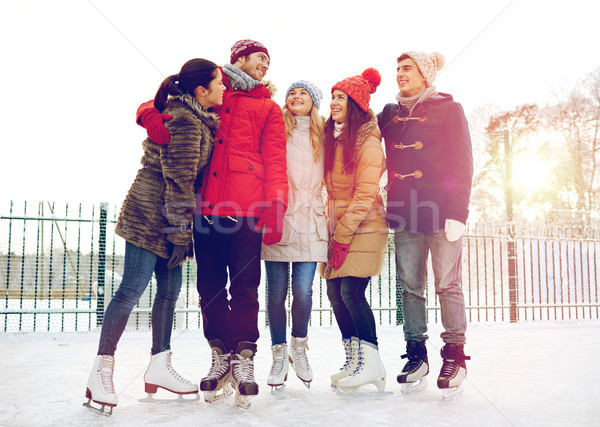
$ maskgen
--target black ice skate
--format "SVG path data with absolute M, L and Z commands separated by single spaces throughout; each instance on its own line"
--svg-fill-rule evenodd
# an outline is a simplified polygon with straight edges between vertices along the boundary
M 427 388 L 428 384 L 426 376 L 429 372 L 428 357 L 425 342 L 408 341 L 406 347 L 407 353 L 401 356 L 401 358 L 409 358 L 401 373 L 397 377 L 397 382 L 401 384 L 401 390 L 402 394 L 409 394 L 418 392 Z
M 257 348 L 256 343 L 245 341 L 241 341 L 238 346 L 236 352 L 233 356 L 231 362 L 231 375 L 233 387 L 236 392 L 235 397 L 235 401 L 237 405 L 243 408 L 249 408 L 251 403 L 251 398 L 257 395 L 259 388 L 254 378 L 254 371 L 253 358 Z
M 470 356 L 465 356 L 463 345 L 447 343 L 441 350 L 441 355 L 443 359 L 443 363 L 437 383 L 439 388 L 442 390 L 444 400 L 449 400 L 463 392 L 463 382 L 467 374 L 466 365 L 465 361 L 470 360 Z
M 231 357 L 231 352 L 226 352 L 224 344 L 219 339 L 207 341 L 212 351 L 212 356 L 211 367 L 207 376 L 202 379 L 200 383 L 200 390 L 204 392 L 204 398 L 205 402 L 210 403 L 221 398 L 226 397 L 232 394 L 230 365 Z

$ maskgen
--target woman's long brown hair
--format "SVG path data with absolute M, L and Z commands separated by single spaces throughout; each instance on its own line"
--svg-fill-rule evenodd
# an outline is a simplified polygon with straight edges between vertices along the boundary
M 330 173 L 333 168 L 335 155 L 337 144 L 342 144 L 343 148 L 343 161 L 342 174 L 350 174 L 354 172 L 356 165 L 356 142 L 359 128 L 369 121 L 371 117 L 368 112 L 363 111 L 356 103 L 353 99 L 348 96 L 347 101 L 347 118 L 342 132 L 338 138 L 334 138 L 334 121 L 330 115 L 325 124 L 324 155 L 324 168 L 325 174 Z

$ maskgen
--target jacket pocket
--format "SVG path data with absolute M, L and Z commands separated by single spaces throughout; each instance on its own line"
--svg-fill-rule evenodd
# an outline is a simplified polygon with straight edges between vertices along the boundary
M 263 162 L 258 153 L 238 152 L 229 151 L 229 166 L 226 184 L 226 189 L 224 193 L 224 199 L 233 202 L 238 205 L 241 210 L 240 215 L 260 216 L 264 202 L 264 191 L 265 179 Z
M 325 208 L 322 206 L 314 206 L 313 209 L 314 214 L 314 218 L 318 235 L 320 240 L 328 241 L 327 221 L 325 212 Z
M 264 173 L 264 168 L 262 159 L 258 153 L 235 153 L 230 151 L 229 156 L 229 167 L 232 171 L 244 173 L 258 177 L 263 181 L 265 180 Z

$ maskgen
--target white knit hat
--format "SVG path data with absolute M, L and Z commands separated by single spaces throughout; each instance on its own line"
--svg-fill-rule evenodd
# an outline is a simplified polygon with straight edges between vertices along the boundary
M 436 76 L 438 71 L 442 69 L 445 63 L 445 58 L 441 53 L 435 52 L 428 54 L 423 52 L 411 51 L 407 51 L 398 57 L 398 62 L 406 57 L 413 59 L 424 78 L 428 87 L 431 86 Z

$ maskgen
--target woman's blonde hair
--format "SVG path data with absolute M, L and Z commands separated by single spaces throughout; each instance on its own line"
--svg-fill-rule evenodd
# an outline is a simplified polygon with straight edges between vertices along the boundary
M 309 137 L 313 153 L 313 158 L 316 163 L 318 161 L 321 154 L 321 148 L 323 144 L 324 134 L 324 126 L 325 122 L 324 118 L 320 116 L 314 104 L 313 105 L 310 112 L 310 135 Z M 290 137 L 296 124 L 295 116 L 288 110 L 287 103 L 282 107 L 286 136 Z

